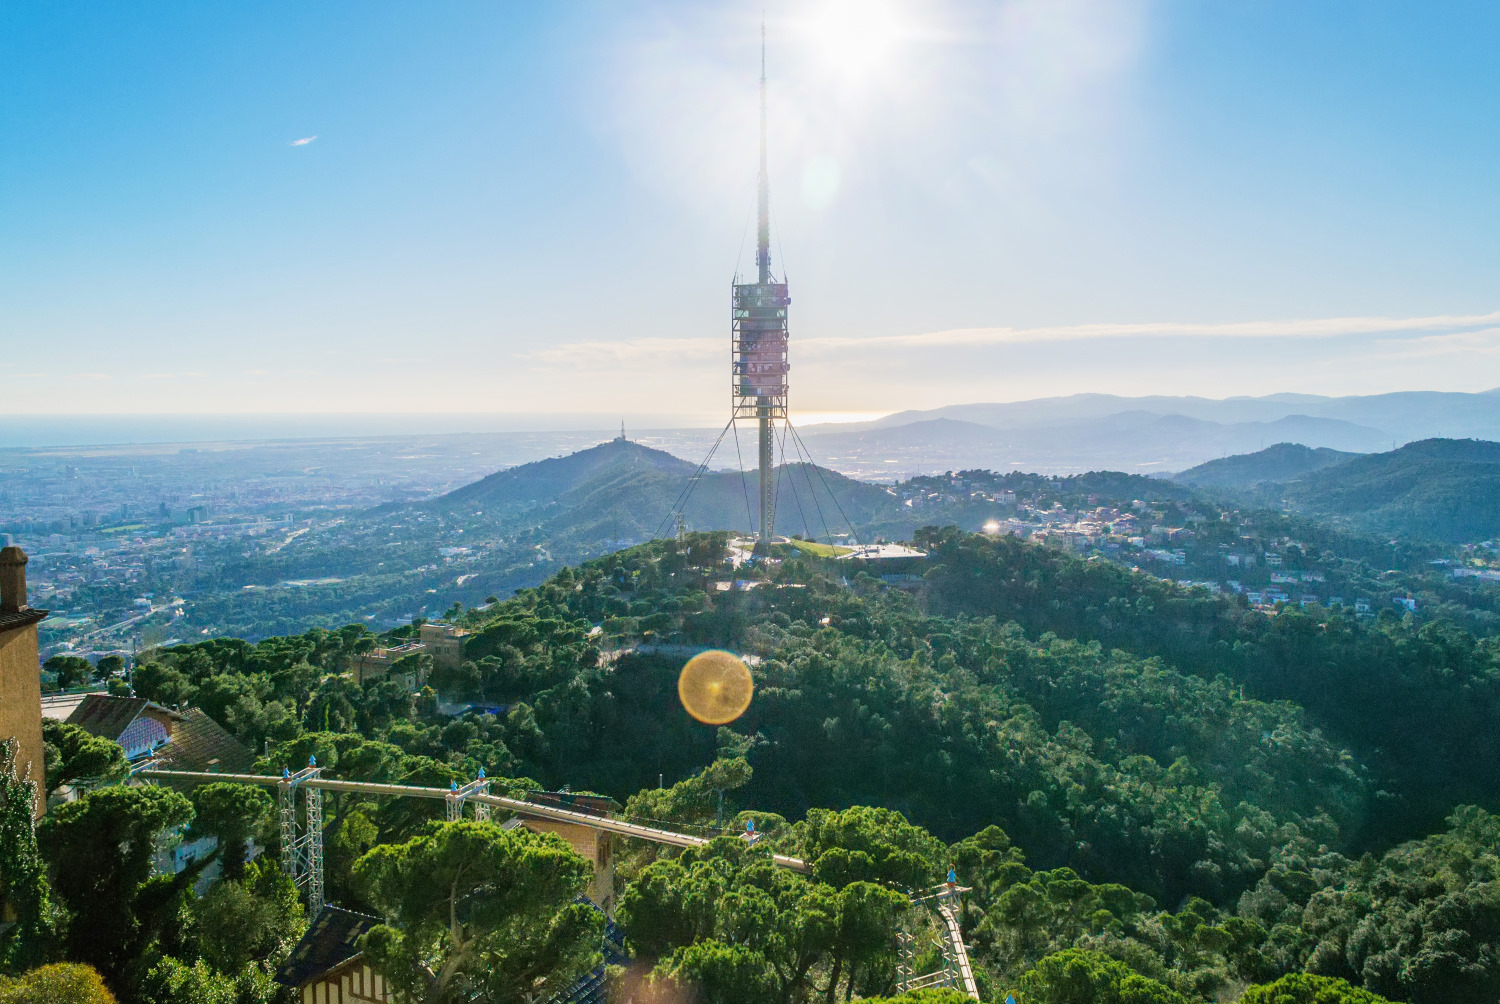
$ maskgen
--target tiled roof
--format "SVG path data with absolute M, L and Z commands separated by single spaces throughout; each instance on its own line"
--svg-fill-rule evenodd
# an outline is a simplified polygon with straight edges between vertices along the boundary
M 22 628 L 36 623 L 48 616 L 49 611 L 44 609 L 27 608 L 16 612 L 0 613 L 0 632 Z
M 174 723 L 171 742 L 159 748 L 155 754 L 162 769 L 189 771 L 213 771 L 223 773 L 242 773 L 250 771 L 255 758 L 253 752 L 200 709 L 190 708 L 181 713 L 181 720 Z
M 361 955 L 357 942 L 370 929 L 381 922 L 378 918 L 356 913 L 326 904 L 274 976 L 277 983 L 297 988 Z
M 93 735 L 116 742 L 127 728 L 150 702 L 144 699 L 91 694 L 86 696 L 66 719 L 68 723 L 81 727 Z

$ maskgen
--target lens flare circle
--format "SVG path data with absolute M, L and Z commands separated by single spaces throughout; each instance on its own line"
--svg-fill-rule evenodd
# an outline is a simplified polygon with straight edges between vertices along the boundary
M 711 650 L 700 653 L 689 660 L 682 670 L 678 682 L 678 692 L 682 705 L 689 715 L 700 722 L 711 725 L 725 725 L 739 718 L 749 706 L 753 692 L 753 680 L 749 669 L 739 657 L 723 650 Z

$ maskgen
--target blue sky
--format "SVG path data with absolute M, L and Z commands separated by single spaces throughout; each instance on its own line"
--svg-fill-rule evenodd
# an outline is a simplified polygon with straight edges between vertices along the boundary
M 0 7 L 0 354 L 11 379 L 0 412 L 593 412 L 708 422 L 727 407 L 727 296 L 753 205 L 760 4 L 52 4 L 25 2 Z M 1077 392 L 1235 394 L 1489 388 L 1500 384 L 1500 59 L 1500 6 L 1462 3 L 814 0 L 768 5 L 774 258 L 792 281 L 792 409 L 804 419 Z

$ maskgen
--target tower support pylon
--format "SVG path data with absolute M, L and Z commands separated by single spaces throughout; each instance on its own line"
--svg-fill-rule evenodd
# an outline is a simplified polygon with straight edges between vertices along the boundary
M 320 777 L 321 769 L 311 764 L 295 774 L 286 771 L 278 787 L 282 863 L 283 869 L 297 887 L 307 895 L 309 917 L 315 917 L 324 903 L 322 792 L 319 788 L 305 786 L 302 782 Z M 299 820 L 297 797 L 299 790 L 303 793 L 303 812 Z

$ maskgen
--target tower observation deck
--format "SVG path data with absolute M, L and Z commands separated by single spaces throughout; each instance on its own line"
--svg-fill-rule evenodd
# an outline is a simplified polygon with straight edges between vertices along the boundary
M 767 139 L 765 40 L 762 28 L 762 72 L 760 82 L 760 145 L 756 263 L 757 277 L 754 283 L 741 283 L 737 275 L 732 287 L 732 421 L 754 417 L 758 425 L 759 509 L 758 550 L 769 549 L 775 524 L 774 423 L 787 419 L 788 329 L 788 284 L 776 281 L 771 271 Z

